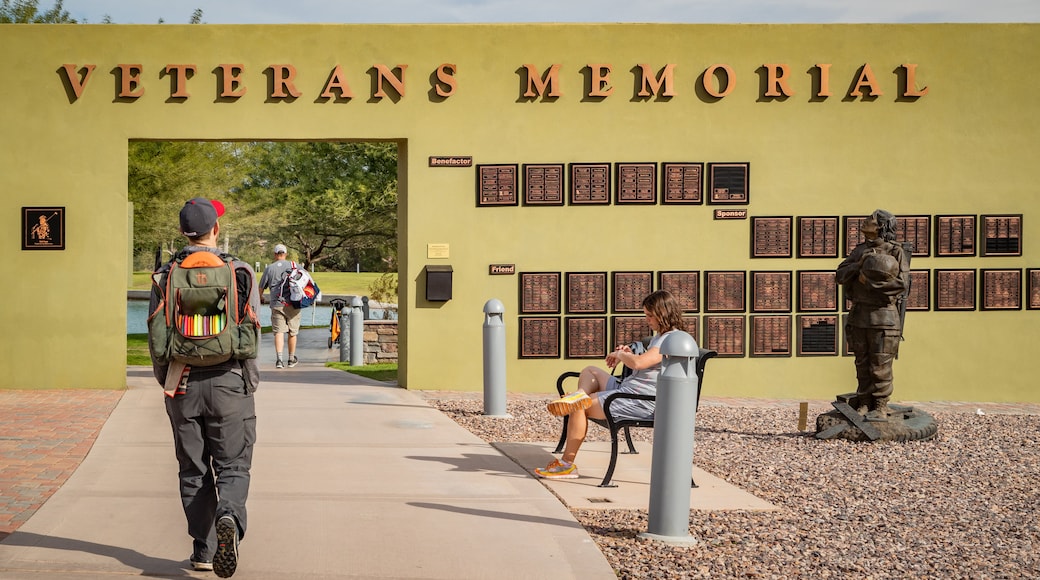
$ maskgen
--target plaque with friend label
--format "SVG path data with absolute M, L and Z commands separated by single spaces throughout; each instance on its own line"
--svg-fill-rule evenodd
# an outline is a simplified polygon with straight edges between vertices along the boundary
M 643 204 L 652 205 L 657 203 L 657 185 L 656 181 L 657 167 L 656 163 L 617 163 L 616 193 L 616 204 Z
M 524 205 L 534 205 L 557 206 L 564 205 L 565 198 L 564 181 L 564 164 L 523 164 L 524 176 Z
M 611 168 L 609 163 L 571 163 L 570 168 L 570 205 L 609 205 L 611 201 Z
M 975 255 L 976 219 L 974 215 L 960 215 L 956 216 L 936 216 L 936 257 L 959 257 Z
M 683 312 L 699 312 L 699 271 L 667 271 L 659 273 L 659 289 L 669 291 L 678 302 Z
M 557 272 L 532 273 L 522 272 L 520 276 L 520 314 L 558 314 L 561 310 L 561 274 Z
M 910 270 L 910 289 L 907 298 L 907 311 L 927 311 L 930 307 L 930 270 Z
M 607 351 L 607 322 L 606 317 L 566 317 L 567 341 L 566 358 L 592 358 L 601 359 L 606 357 Z
M 663 163 L 662 168 L 663 196 L 662 200 L 663 204 L 701 204 L 703 200 L 702 190 L 703 174 L 703 163 Z
M 750 357 L 756 357 L 791 356 L 792 352 L 791 343 L 791 317 L 787 315 L 751 315 L 750 319 L 751 327 L 751 346 Z
M 976 270 L 935 270 L 935 311 L 975 310 Z
M 838 307 L 838 295 L 835 274 L 833 270 L 823 270 L 819 271 L 798 271 L 798 311 L 836 311 Z
M 607 298 L 606 294 L 607 278 L 607 272 L 585 272 L 583 273 L 567 273 L 567 312 L 571 314 L 584 314 L 607 313 Z
M 1020 310 L 1022 306 L 1022 271 L 1018 269 L 982 269 L 981 273 L 982 285 L 982 295 L 981 310 Z
M 477 187 L 477 207 L 498 206 L 513 206 L 518 205 L 518 164 L 489 165 L 477 165 L 478 182 Z
M 704 348 L 718 352 L 718 357 L 743 357 L 745 353 L 745 316 L 704 316 Z
M 981 247 L 981 256 L 1022 256 L 1022 215 L 983 215 L 982 220 L 982 234 L 984 238 Z
M 720 271 L 718 272 L 706 272 L 706 312 L 745 312 L 745 273 L 741 271 Z
M 912 249 L 911 255 L 915 257 L 926 257 L 930 255 L 930 226 L 931 220 L 930 216 L 904 216 L 902 217 L 897 217 L 895 231 L 897 242 L 910 242 Z
M 519 321 L 520 337 L 520 358 L 560 358 L 560 319 L 556 317 L 520 317 Z
M 645 337 L 652 335 L 652 331 L 647 321 L 645 316 L 612 316 L 613 328 L 613 339 L 612 343 L 615 347 L 629 344 L 633 342 L 640 341 Z
M 822 216 L 818 217 L 798 217 L 798 258 L 836 258 L 838 254 L 838 243 L 839 237 L 838 218 L 834 216 Z
M 866 240 L 862 235 L 860 230 L 863 222 L 867 216 L 847 216 L 844 218 L 845 242 L 845 247 L 844 256 L 847 257 L 851 254 L 855 247 Z
M 837 315 L 816 316 L 812 315 L 798 315 L 798 356 L 818 356 L 825 355 L 838 356 L 837 325 Z
M 707 171 L 708 175 L 709 204 L 734 204 L 745 205 L 749 203 L 749 163 L 742 162 L 740 163 L 709 163 Z
M 757 272 L 751 272 L 752 290 L 752 312 L 791 312 L 792 283 L 792 272 L 779 271 L 773 272 Z
M 653 272 L 613 272 L 613 311 L 618 312 L 643 312 L 642 301 L 652 292 Z

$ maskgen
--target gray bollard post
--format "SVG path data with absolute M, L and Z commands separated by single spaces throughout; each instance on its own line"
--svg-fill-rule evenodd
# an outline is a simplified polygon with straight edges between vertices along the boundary
M 696 398 L 699 387 L 695 367 L 699 350 L 695 340 L 688 333 L 677 331 L 667 336 L 659 349 L 663 356 L 662 369 L 658 377 L 654 425 L 648 523 L 648 531 L 639 536 L 676 544 L 691 544 L 697 542 L 689 533 L 691 474 L 693 458 Z
M 504 305 L 497 299 L 491 299 L 484 305 L 485 320 L 483 326 L 483 375 L 484 415 L 503 418 L 511 416 L 506 413 L 506 387 L 505 342 Z
M 362 302 L 359 296 L 354 296 L 351 302 L 349 343 L 350 341 L 350 366 L 364 366 L 364 325 L 362 309 Z
M 349 362 L 349 340 L 350 324 L 349 320 L 350 310 L 345 306 L 339 310 L 339 314 L 333 314 L 339 316 L 340 331 L 339 336 L 339 345 L 340 349 L 339 362 Z
M 369 303 L 371 299 L 367 296 L 363 296 L 362 299 L 363 304 L 362 306 L 363 320 L 371 320 L 370 309 Z

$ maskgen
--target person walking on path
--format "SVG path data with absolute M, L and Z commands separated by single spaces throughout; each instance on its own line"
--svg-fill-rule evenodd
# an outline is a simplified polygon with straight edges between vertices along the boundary
M 256 414 L 253 394 L 260 382 L 254 347 L 253 358 L 234 358 L 212 365 L 189 365 L 171 358 L 160 359 L 152 352 L 154 376 L 166 393 L 166 409 L 172 426 L 177 460 L 181 501 L 194 548 L 189 562 L 195 570 L 213 571 L 221 578 L 233 576 L 238 564 L 238 543 L 245 535 L 247 524 L 246 509 L 253 449 L 256 438 Z M 196 198 L 186 202 L 180 213 L 180 230 L 190 241 L 175 259 L 182 263 L 194 254 L 213 253 L 223 265 L 223 255 L 218 248 L 219 218 L 225 211 L 220 201 Z M 237 294 L 234 301 L 243 310 L 259 311 L 260 299 L 253 270 L 249 264 L 236 260 L 232 261 Z M 163 293 L 172 266 L 169 262 L 156 271 L 149 312 L 166 307 Z
M 276 354 L 276 369 L 283 369 L 287 364 L 290 368 L 299 364 L 296 355 L 297 336 L 300 328 L 301 318 L 301 309 L 293 305 L 283 293 L 285 289 L 285 281 L 287 273 L 292 269 L 292 263 L 286 259 L 288 249 L 282 244 L 275 244 L 274 251 L 275 261 L 266 267 L 259 282 L 259 290 L 262 294 L 266 289 L 270 289 L 269 298 L 271 313 L 272 329 Z M 283 351 L 286 341 L 288 348 L 288 357 L 283 361 Z M 287 342 L 283 335 L 288 334 Z

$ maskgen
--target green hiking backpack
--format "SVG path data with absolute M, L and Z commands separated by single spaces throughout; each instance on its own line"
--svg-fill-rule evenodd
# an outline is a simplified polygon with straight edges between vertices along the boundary
M 249 304 L 250 286 L 247 280 L 237 280 L 233 257 L 205 251 L 179 255 L 171 262 L 168 272 L 153 274 L 153 290 L 159 297 L 158 306 L 148 317 L 149 347 L 153 360 L 161 364 L 177 361 L 194 366 L 212 366 L 234 359 L 239 360 L 256 358 L 259 342 L 260 324 L 257 316 Z M 242 270 L 251 276 L 252 271 Z

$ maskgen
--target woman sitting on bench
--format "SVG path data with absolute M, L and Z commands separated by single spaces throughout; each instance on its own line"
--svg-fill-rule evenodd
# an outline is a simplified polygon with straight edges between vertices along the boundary
M 644 353 L 634 353 L 629 346 L 619 346 L 605 358 L 606 365 L 610 370 L 621 363 L 633 372 L 621 382 L 606 370 L 591 365 L 583 369 L 578 379 L 578 390 L 547 405 L 549 413 L 555 416 L 569 416 L 565 449 L 560 459 L 552 461 L 547 467 L 534 469 L 534 474 L 544 478 L 569 479 L 578 477 L 575 457 L 586 436 L 589 418 L 606 419 L 601 402 L 603 397 L 614 391 L 652 395 L 656 395 L 656 382 L 663 358 L 659 349 L 667 333 L 683 328 L 682 311 L 677 301 L 668 291 L 658 290 L 644 298 L 642 305 L 648 324 L 655 335 Z M 611 407 L 612 415 L 636 418 L 651 418 L 654 413 L 654 401 L 627 399 L 614 401 Z

